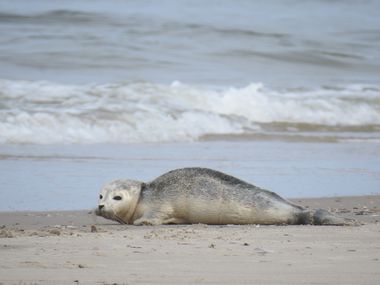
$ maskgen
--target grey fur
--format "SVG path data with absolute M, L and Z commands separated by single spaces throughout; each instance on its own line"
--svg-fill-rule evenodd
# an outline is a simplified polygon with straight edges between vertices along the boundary
M 171 171 L 157 178 L 149 183 L 145 183 L 131 180 L 119 180 L 106 185 L 101 192 L 111 197 L 100 199 L 97 214 L 107 218 L 114 219 L 120 222 L 138 225 L 147 224 L 151 225 L 166 224 L 182 224 L 195 223 L 218 224 L 321 224 L 342 225 L 348 223 L 324 210 L 309 211 L 284 199 L 275 193 L 260 188 L 224 173 L 205 168 L 184 168 Z M 115 192 L 124 197 L 129 201 L 117 201 L 109 200 Z M 135 196 L 133 203 L 128 200 L 133 196 L 129 194 L 132 188 Z M 107 202 L 109 206 L 103 207 Z

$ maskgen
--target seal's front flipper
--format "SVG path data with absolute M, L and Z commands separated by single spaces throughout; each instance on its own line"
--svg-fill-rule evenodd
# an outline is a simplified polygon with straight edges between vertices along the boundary
M 139 226 L 144 225 L 161 225 L 162 223 L 162 221 L 161 220 L 156 218 L 157 219 L 152 218 L 148 219 L 148 218 L 143 217 L 139 219 L 138 219 L 133 222 L 133 225 Z
M 148 225 L 159 225 L 162 224 L 157 221 L 152 219 L 148 220 L 150 219 L 138 219 L 133 222 L 133 225 L 137 226 Z
M 133 222 L 133 225 L 141 226 L 142 225 L 160 225 L 164 224 L 164 221 L 165 219 L 156 213 L 152 211 L 146 213 L 141 217 L 137 219 Z

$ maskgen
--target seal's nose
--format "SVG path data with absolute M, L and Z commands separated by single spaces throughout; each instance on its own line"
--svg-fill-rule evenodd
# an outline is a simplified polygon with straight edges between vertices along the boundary
M 103 207 L 104 209 L 104 205 L 99 205 L 98 208 L 99 212 Z

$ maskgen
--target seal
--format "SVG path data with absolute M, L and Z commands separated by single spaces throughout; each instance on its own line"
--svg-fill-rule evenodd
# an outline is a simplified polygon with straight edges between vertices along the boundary
M 168 172 L 148 183 L 132 180 L 117 180 L 105 185 L 100 192 L 98 207 L 95 212 L 98 216 L 117 221 L 122 224 L 145 225 L 178 224 L 188 224 L 199 223 L 220 225 L 227 224 L 260 224 L 264 225 L 279 224 L 349 225 L 348 220 L 337 217 L 325 210 L 309 210 L 294 204 L 275 193 L 260 188 L 234 177 L 221 172 L 205 168 L 183 168 Z

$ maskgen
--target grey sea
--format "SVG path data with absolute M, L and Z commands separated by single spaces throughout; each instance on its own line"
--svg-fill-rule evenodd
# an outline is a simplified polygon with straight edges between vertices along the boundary
M 157 1 L 85 0 L 0 0 L 0 192 L 5 199 L 0 199 L 0 211 L 31 210 L 63 210 L 88 209 L 96 205 L 99 188 L 106 182 L 120 177 L 149 180 L 175 167 L 198 166 L 214 168 L 231 174 L 286 197 L 309 197 L 380 194 L 380 30 L 380 1 L 275 0 L 263 1 L 235 0 L 180 1 L 168 0 Z

